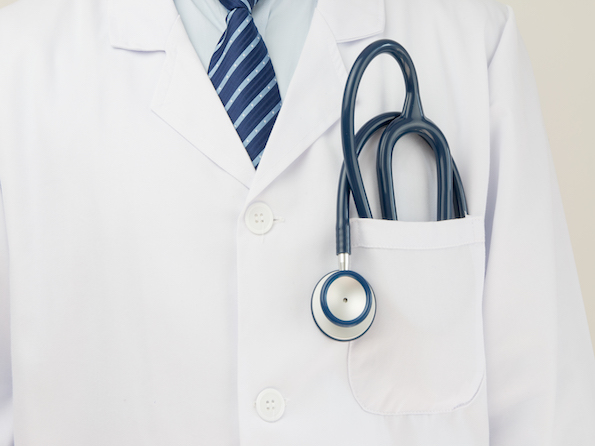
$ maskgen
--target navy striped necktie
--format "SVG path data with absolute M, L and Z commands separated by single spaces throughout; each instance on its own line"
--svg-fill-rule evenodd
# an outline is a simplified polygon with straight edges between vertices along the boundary
M 208 74 L 233 124 L 255 167 L 257 167 L 281 106 L 281 100 L 274 70 L 265 44 L 252 19 L 252 9 L 258 0 L 219 0 L 229 11 L 227 15 L 227 28 L 218 43 L 209 65 Z

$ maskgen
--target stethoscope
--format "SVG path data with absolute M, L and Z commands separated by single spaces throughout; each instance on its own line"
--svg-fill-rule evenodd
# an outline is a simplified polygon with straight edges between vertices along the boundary
M 348 268 L 351 251 L 349 217 L 349 198 L 352 193 L 359 218 L 373 218 L 365 190 L 358 161 L 358 157 L 365 144 L 374 133 L 383 128 L 377 152 L 377 176 L 382 216 L 386 220 L 397 220 L 397 212 L 394 194 L 392 168 L 393 149 L 399 139 L 409 133 L 420 135 L 434 151 L 437 171 L 437 220 L 444 220 L 465 217 L 468 209 L 461 179 L 444 136 L 437 126 L 424 116 L 415 67 L 407 51 L 399 44 L 390 40 L 380 40 L 366 47 L 352 66 L 346 85 L 342 104 L 341 127 L 344 162 L 340 175 L 337 200 L 336 249 L 339 261 L 339 270 L 328 273 L 317 284 L 312 295 L 311 308 L 314 320 L 322 332 L 331 338 L 340 341 L 350 341 L 362 336 L 372 325 L 376 312 L 376 299 L 371 286 L 360 274 Z M 387 112 L 372 118 L 354 134 L 354 112 L 357 93 L 361 79 L 369 63 L 381 53 L 388 53 L 399 62 L 405 81 L 406 94 L 402 112 Z

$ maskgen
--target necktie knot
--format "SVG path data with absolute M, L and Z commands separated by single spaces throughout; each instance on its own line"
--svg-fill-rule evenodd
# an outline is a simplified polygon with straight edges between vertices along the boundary
M 224 6 L 230 11 L 235 9 L 242 8 L 246 8 L 250 14 L 254 6 L 259 0 L 220 0 L 220 3 Z

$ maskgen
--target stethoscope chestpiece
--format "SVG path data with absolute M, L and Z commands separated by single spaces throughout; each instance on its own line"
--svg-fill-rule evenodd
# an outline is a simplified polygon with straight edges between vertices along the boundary
M 311 308 L 314 321 L 323 333 L 334 340 L 343 341 L 350 341 L 360 337 L 369 329 L 374 319 L 376 311 L 376 303 L 373 290 L 364 278 L 356 272 L 348 270 L 342 270 L 332 272 L 323 277 L 316 286 L 312 295 Z

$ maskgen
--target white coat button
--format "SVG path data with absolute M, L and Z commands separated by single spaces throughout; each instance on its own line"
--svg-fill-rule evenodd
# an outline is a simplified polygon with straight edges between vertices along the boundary
M 261 235 L 267 233 L 272 227 L 274 218 L 272 210 L 264 203 L 260 202 L 252 204 L 245 213 L 245 222 L 247 226 L 254 234 Z
M 285 401 L 282 395 L 277 390 L 268 388 L 262 391 L 258 396 L 255 404 L 258 415 L 265 421 L 270 422 L 274 422 L 280 419 L 283 415 L 285 408 Z

